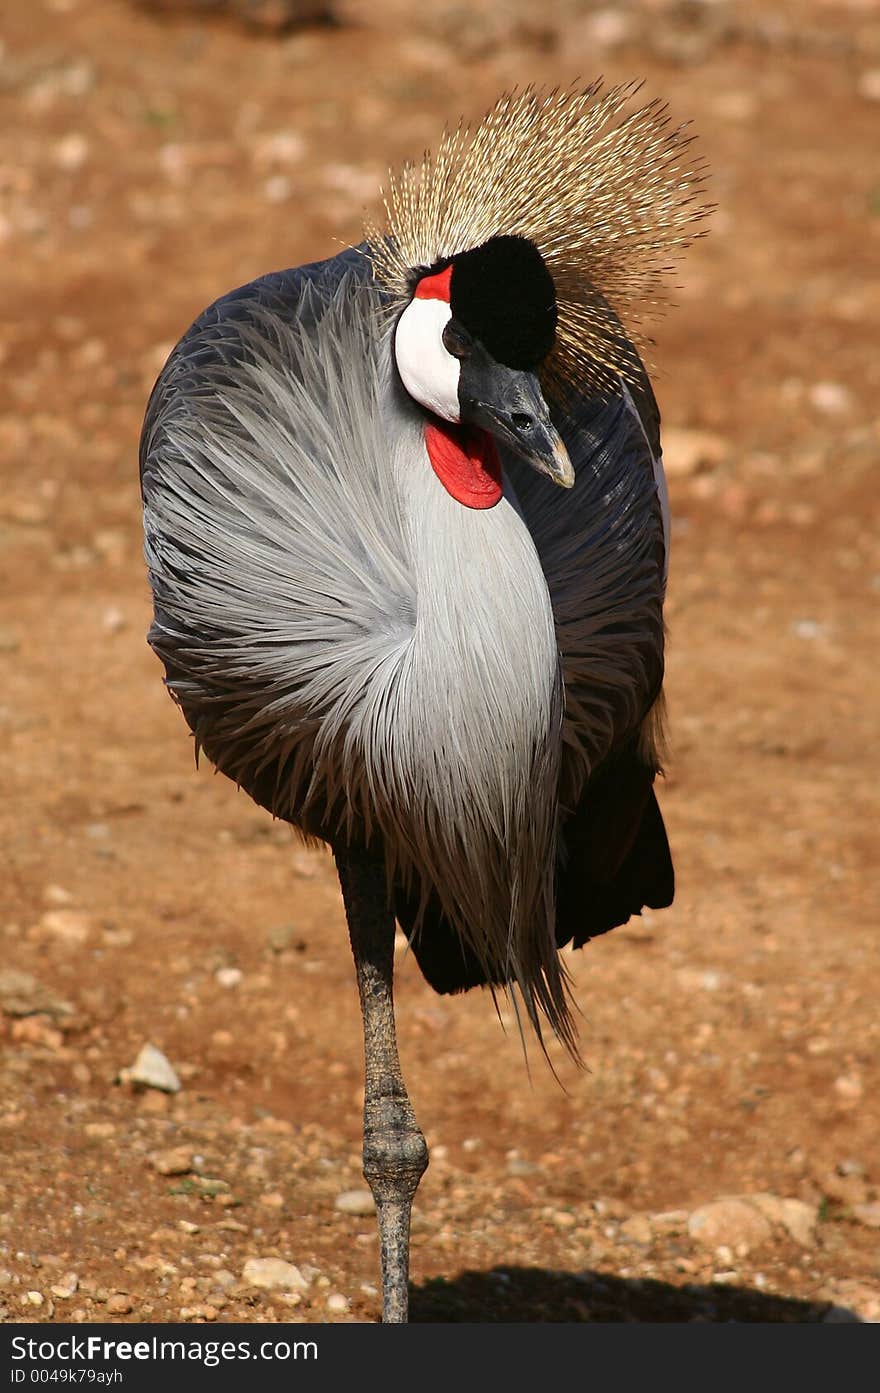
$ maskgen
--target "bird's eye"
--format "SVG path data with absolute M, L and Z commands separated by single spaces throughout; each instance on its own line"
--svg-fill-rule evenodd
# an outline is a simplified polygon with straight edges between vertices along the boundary
M 465 329 L 454 320 L 449 320 L 443 329 L 442 338 L 443 345 L 449 354 L 458 359 L 466 359 L 472 351 L 472 339 Z

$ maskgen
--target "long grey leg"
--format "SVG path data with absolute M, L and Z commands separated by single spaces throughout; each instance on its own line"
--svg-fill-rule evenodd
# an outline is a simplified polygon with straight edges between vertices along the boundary
M 334 851 L 345 905 L 361 1003 L 365 1044 L 364 1173 L 376 1202 L 380 1240 L 384 1323 L 407 1322 L 410 1218 L 413 1198 L 428 1161 L 428 1151 L 404 1085 L 397 1048 L 393 1003 L 394 918 L 386 902 L 385 862 L 382 854 L 360 848 L 334 847 Z

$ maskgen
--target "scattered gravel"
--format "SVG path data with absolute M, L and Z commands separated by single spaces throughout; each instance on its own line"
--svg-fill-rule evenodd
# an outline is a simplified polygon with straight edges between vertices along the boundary
M 29 973 L 13 969 L 0 970 L 0 1011 L 9 1016 L 22 1017 L 38 1013 L 56 1017 L 73 1015 L 73 1008 L 70 1002 L 58 996 L 38 981 Z

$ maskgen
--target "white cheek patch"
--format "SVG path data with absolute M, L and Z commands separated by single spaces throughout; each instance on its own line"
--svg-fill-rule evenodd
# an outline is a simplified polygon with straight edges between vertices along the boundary
M 444 420 L 456 423 L 460 420 L 458 393 L 460 366 L 458 360 L 448 353 L 442 342 L 442 333 L 451 316 L 450 303 L 436 298 L 414 298 L 398 320 L 395 338 L 395 355 L 399 374 L 409 394 L 424 407 Z

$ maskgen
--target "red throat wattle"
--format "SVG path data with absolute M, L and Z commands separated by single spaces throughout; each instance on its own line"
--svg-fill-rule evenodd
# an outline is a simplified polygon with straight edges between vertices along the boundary
M 434 471 L 449 494 L 461 504 L 474 509 L 487 509 L 497 505 L 503 494 L 501 465 L 495 441 L 489 433 L 479 428 L 463 426 L 436 420 L 425 426 L 425 442 L 429 458 Z

